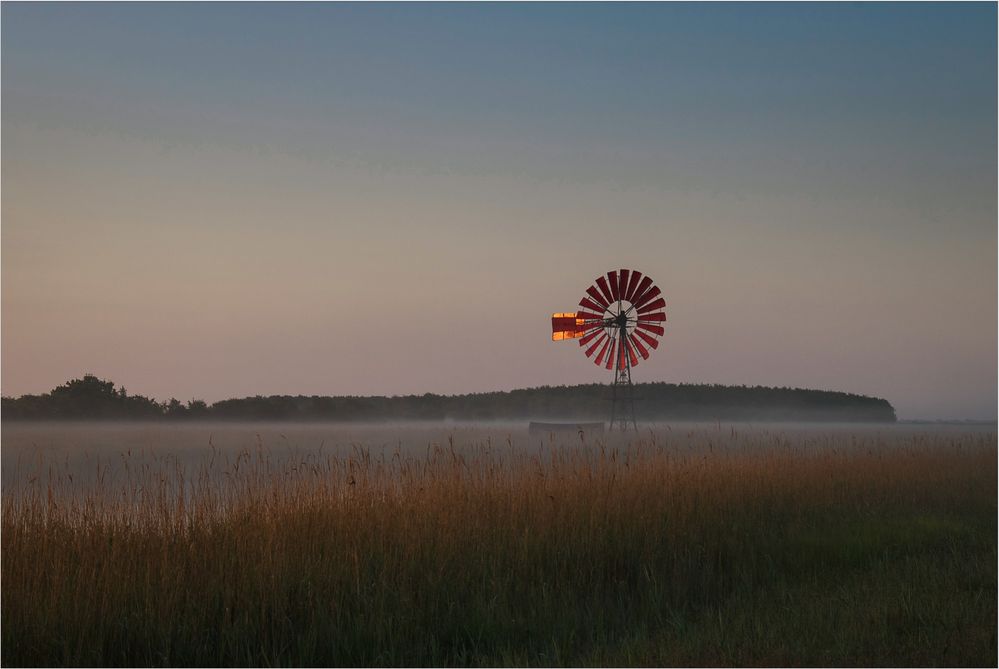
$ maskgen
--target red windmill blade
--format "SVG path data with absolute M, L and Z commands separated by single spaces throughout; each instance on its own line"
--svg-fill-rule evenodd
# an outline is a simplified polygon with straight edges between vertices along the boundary
M 593 301 L 599 305 L 600 309 L 604 309 L 610 304 L 593 285 L 586 290 L 587 294 L 591 297 Z
M 595 360 L 595 364 L 599 366 L 601 365 L 605 354 L 612 341 L 608 336 L 606 339 Z
M 649 352 L 642 343 L 635 335 L 637 333 L 632 333 L 629 337 L 631 346 L 641 355 L 642 359 L 647 360 L 650 356 Z
M 619 291 L 618 274 L 615 270 L 607 273 L 608 283 L 610 287 L 612 297 L 614 302 L 616 302 L 620 300 Z
M 607 335 L 601 331 L 598 331 L 593 334 L 600 334 L 599 338 L 585 351 L 586 357 L 591 357 L 598 347 L 608 339 Z M 582 346 L 582 340 L 581 343 Z
M 631 297 L 627 300 L 633 304 L 637 302 L 653 284 L 651 277 L 645 276 L 639 283 L 632 292 Z
M 633 334 L 642 340 L 653 349 L 658 348 L 658 340 L 640 329 L 636 329 Z M 643 326 L 646 328 L 656 328 L 662 331 L 662 328 L 657 328 L 657 326 Z M 636 328 L 644 328 L 640 323 Z
M 660 298 L 653 301 L 637 309 L 637 313 L 640 315 L 649 312 L 665 308 L 666 304 L 664 299 L 660 297 Z
M 600 291 L 608 305 L 616 300 L 613 299 L 612 294 L 605 278 L 602 276 L 596 279 L 596 285 L 599 287 Z
M 619 287 L 619 296 L 622 300 L 625 299 L 630 278 L 630 270 L 626 269 L 622 269 L 618 271 Z
M 655 286 L 652 286 L 639 297 L 636 298 L 634 305 L 636 309 L 640 309 L 650 302 L 655 298 L 661 294 L 659 288 Z
M 631 301 L 635 294 L 640 280 L 642 277 L 642 273 L 637 271 L 632 271 L 628 286 L 625 292 L 625 300 Z
M 594 327 L 592 330 L 580 338 L 580 346 L 584 346 L 600 335 L 606 336 L 601 327 Z M 589 352 L 587 355 L 589 356 Z

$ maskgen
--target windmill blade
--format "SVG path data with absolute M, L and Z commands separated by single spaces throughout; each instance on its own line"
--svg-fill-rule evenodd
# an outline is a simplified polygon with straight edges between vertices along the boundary
M 664 298 L 660 297 L 660 298 L 639 308 L 638 311 L 639 315 L 648 312 L 658 309 L 662 309 L 666 307 L 666 303 Z
M 586 289 L 586 293 L 591 297 L 596 304 L 600 305 L 600 308 L 595 311 L 601 311 L 607 308 L 609 304 L 595 287 L 592 286 Z
M 614 302 L 616 302 L 620 299 L 619 294 L 618 276 L 616 271 L 611 271 L 607 273 L 607 277 L 610 288 L 611 294 Z
M 660 326 L 651 325 L 643 322 L 639 322 L 636 327 L 651 332 L 660 336 L 664 335 L 664 328 Z M 637 329 L 636 331 L 640 334 L 641 334 Z M 655 345 L 652 346 L 655 348 Z
M 621 269 L 618 271 L 619 293 L 619 298 L 624 300 L 627 291 L 627 287 L 630 279 L 630 270 L 626 269 Z
M 579 346 L 584 346 L 587 344 L 600 334 L 604 332 L 602 327 L 597 326 L 590 332 L 582 337 L 579 341 Z
M 639 318 L 639 324 L 645 322 L 666 321 L 666 316 L 664 312 L 659 312 L 657 313 L 653 313 L 641 315 Z
M 608 346 L 614 341 L 608 337 L 606 341 L 604 341 L 603 345 L 598 354 L 595 360 L 595 364 L 599 366 L 602 364 L 605 355 L 607 351 Z
M 636 330 L 631 334 L 637 335 L 647 344 L 654 349 L 659 348 L 659 340 L 654 337 L 650 336 L 646 334 L 640 330 Z M 654 325 L 649 325 L 645 326 L 652 328 L 657 327 Z M 662 327 L 657 329 L 662 330 Z
M 629 301 L 634 305 L 639 301 L 653 284 L 653 280 L 646 275 L 640 282 Z
M 638 358 L 632 345 L 629 337 L 625 337 L 624 340 L 625 348 L 632 368 L 638 365 Z
M 642 343 L 635 335 L 637 334 L 642 335 L 645 334 L 637 331 L 629 335 L 631 344 L 636 348 L 644 360 L 648 360 L 650 356 L 649 352 Z
M 603 320 L 603 316 L 583 311 L 576 311 L 576 318 L 579 319 L 592 321 L 594 320 L 602 322 Z
M 660 290 L 657 286 L 653 286 L 640 297 L 635 304 L 635 309 L 640 309 L 661 294 Z
M 595 341 L 585 352 L 587 357 L 591 357 L 596 350 L 604 341 L 607 337 L 606 333 L 602 333 L 601 331 L 597 331 L 599 332 L 593 334 L 602 334 L 602 336 Z M 582 346 L 582 339 L 581 344 Z
M 633 303 L 635 294 L 638 284 L 638 283 L 642 276 L 641 272 L 634 270 L 631 273 L 631 277 L 624 295 L 624 299 Z
M 607 284 L 606 278 L 600 275 L 595 281 L 606 301 L 609 305 L 613 301 L 617 301 L 612 298 L 611 292 Z
M 612 338 L 610 346 L 610 352 L 607 359 L 605 367 L 609 370 L 614 368 L 614 364 L 615 346 L 618 342 Z
M 605 306 L 601 306 L 594 301 L 584 297 L 584 298 L 580 300 L 579 305 L 586 308 L 599 313 L 603 313 Z

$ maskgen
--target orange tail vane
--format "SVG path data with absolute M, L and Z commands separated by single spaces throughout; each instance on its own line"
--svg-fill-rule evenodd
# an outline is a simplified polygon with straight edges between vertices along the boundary
M 554 313 L 552 316 L 552 341 L 560 341 L 568 339 L 576 339 L 582 337 L 588 328 L 583 320 L 577 317 L 575 312 L 569 313 Z

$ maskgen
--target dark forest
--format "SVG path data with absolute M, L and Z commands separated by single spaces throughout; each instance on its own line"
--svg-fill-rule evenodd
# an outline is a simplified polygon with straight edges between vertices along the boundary
M 43 394 L 2 398 L 2 420 L 266 420 L 270 421 L 513 420 L 517 419 L 602 420 L 609 414 L 611 388 L 606 385 L 546 386 L 519 390 L 447 396 L 431 394 L 400 396 L 258 396 L 223 400 L 211 404 L 195 398 L 185 403 L 173 398 L 162 402 L 140 395 L 129 394 L 125 388 L 88 374 Z M 841 392 L 787 388 L 691 384 L 647 383 L 634 385 L 636 414 L 639 420 L 895 422 L 895 408 L 884 399 Z

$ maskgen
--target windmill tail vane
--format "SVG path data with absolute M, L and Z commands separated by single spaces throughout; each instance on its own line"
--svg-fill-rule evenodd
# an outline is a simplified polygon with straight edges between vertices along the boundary
M 649 277 L 636 270 L 621 269 L 596 278 L 579 303 L 579 309 L 574 312 L 559 312 L 552 315 L 552 341 L 578 340 L 586 355 L 597 365 L 615 371 L 610 428 L 628 429 L 629 422 L 637 431 L 631 369 L 650 357 L 651 351 L 657 349 L 664 330 L 666 301 L 660 290 Z

